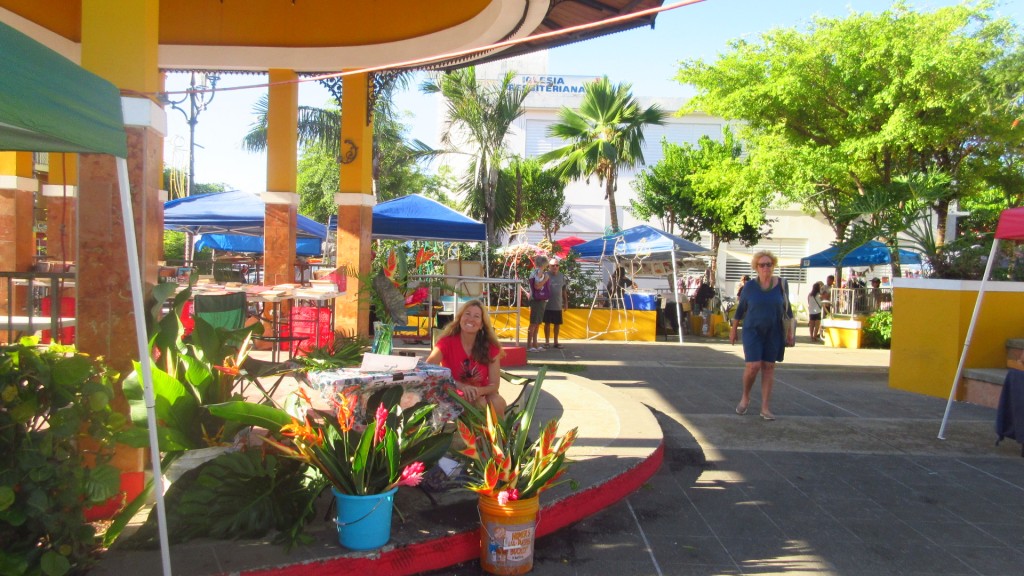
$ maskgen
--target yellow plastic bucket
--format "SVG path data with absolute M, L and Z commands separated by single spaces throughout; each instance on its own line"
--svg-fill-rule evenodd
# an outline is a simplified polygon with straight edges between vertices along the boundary
M 503 575 L 518 575 L 528 573 L 532 569 L 537 512 L 539 508 L 539 496 L 524 500 L 512 501 L 503 506 L 498 503 L 495 497 L 479 496 L 479 510 L 481 522 L 480 545 L 480 556 L 482 569 L 490 574 Z

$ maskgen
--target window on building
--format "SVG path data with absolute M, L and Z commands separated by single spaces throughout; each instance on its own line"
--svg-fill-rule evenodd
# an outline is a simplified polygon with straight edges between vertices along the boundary
M 729 246 L 727 250 L 727 255 L 725 277 L 726 281 L 740 281 L 743 275 L 754 275 L 749 264 L 754 253 L 764 250 L 770 251 L 783 261 L 797 261 L 807 255 L 807 239 L 779 239 L 768 240 L 749 248 L 741 245 Z M 805 283 L 807 279 L 806 268 L 783 266 L 776 269 L 776 274 L 793 283 Z

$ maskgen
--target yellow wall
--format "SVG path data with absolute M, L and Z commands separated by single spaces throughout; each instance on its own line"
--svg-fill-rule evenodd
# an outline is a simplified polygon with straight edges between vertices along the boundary
M 911 287 L 901 287 L 898 283 L 894 291 L 893 327 L 889 377 L 889 387 L 943 398 L 948 397 L 953 381 L 977 296 L 977 282 L 931 281 L 938 289 L 928 289 L 922 280 L 910 282 Z M 1024 285 L 1018 283 L 990 282 L 984 296 L 982 309 L 974 332 L 965 368 L 1000 368 L 1006 365 L 1005 343 L 1007 339 L 1024 337 Z
M 596 309 L 592 311 L 585 309 L 571 309 L 563 312 L 563 323 L 560 329 L 559 339 L 588 339 L 626 341 L 655 341 L 656 337 L 655 329 L 656 311 L 631 311 Z M 492 321 L 501 339 L 506 340 L 514 338 L 515 316 L 510 314 L 495 314 L 492 307 Z M 520 337 L 524 341 L 527 337 L 529 308 L 521 308 Z M 543 326 L 539 333 L 543 339 Z

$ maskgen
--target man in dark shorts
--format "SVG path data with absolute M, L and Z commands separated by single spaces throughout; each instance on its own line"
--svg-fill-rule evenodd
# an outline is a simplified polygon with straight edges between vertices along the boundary
M 549 264 L 549 282 L 551 286 L 551 294 L 544 312 L 544 324 L 545 346 L 550 348 L 550 327 L 553 326 L 554 343 L 553 348 L 560 349 L 564 347 L 559 343 L 559 334 L 560 326 L 563 322 L 563 310 L 567 310 L 568 298 L 568 291 L 565 276 L 559 271 L 559 262 L 558 258 L 552 258 Z

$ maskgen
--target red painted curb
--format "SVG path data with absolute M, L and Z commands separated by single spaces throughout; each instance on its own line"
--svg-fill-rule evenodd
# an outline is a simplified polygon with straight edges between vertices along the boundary
M 478 528 L 460 533 L 387 551 L 371 557 L 349 558 L 337 558 L 321 561 L 314 561 L 282 567 L 238 572 L 239 576 L 403 576 L 443 568 L 478 558 L 480 542 Z M 663 441 L 649 457 L 636 466 L 602 484 L 571 495 L 540 511 L 536 536 L 541 537 L 552 533 L 614 504 L 639 488 L 660 469 L 664 456 Z

